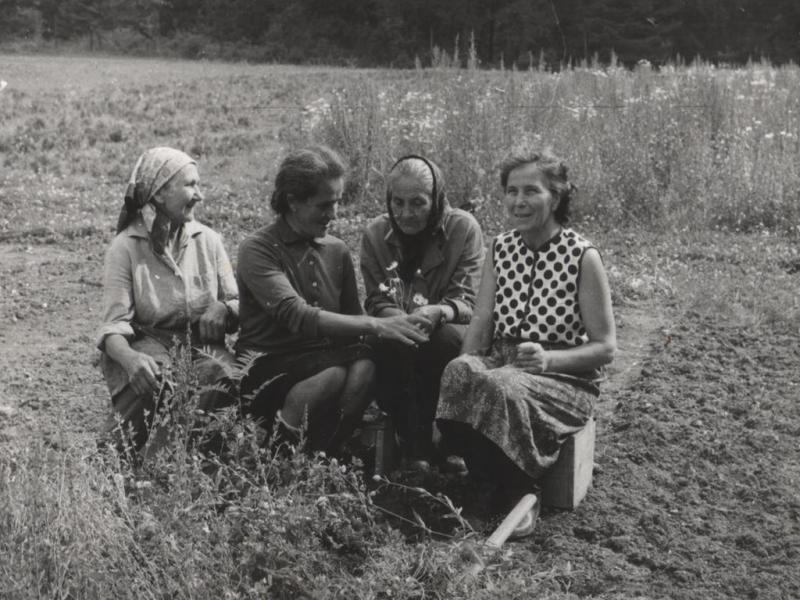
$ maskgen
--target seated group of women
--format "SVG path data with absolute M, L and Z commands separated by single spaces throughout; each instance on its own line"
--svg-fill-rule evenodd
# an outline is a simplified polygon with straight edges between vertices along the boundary
M 616 343 L 609 288 L 599 253 L 590 242 L 567 227 L 572 187 L 563 161 L 547 153 L 512 157 L 503 164 L 499 178 L 510 228 L 492 240 L 486 253 L 481 230 L 473 215 L 448 205 L 444 175 L 434 162 L 415 155 L 400 158 L 387 173 L 386 213 L 370 222 L 363 233 L 359 259 L 366 295 L 360 302 L 354 261 L 344 242 L 327 233 L 344 191 L 346 168 L 341 156 L 329 148 L 318 146 L 289 153 L 281 163 L 270 202 L 276 216 L 272 223 L 256 231 L 240 245 L 235 275 L 218 234 L 194 219 L 194 206 L 202 199 L 196 162 L 178 149 L 154 148 L 142 154 L 133 170 L 114 239 L 105 258 L 104 317 L 97 341 L 117 420 L 133 430 L 136 447 L 146 445 L 149 414 L 153 412 L 173 343 L 190 332 L 191 346 L 206 349 L 195 354 L 199 383 L 219 382 L 233 358 L 225 349 L 225 334 L 237 331 L 236 354 L 257 355 L 240 387 L 241 406 L 285 441 L 294 442 L 305 427 L 310 449 L 336 452 L 351 437 L 372 398 L 392 416 L 406 457 L 420 469 L 449 455 L 463 457 L 470 473 L 494 478 L 512 498 L 528 490 L 557 457 L 561 443 L 590 419 L 596 398 L 599 369 L 613 358 Z M 199 400 L 200 408 L 213 409 L 226 400 L 217 393 Z M 435 421 L 442 436 L 435 445 Z

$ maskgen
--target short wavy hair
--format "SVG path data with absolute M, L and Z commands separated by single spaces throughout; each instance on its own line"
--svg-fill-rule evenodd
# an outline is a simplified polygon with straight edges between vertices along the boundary
M 289 199 L 304 201 L 315 195 L 323 182 L 344 177 L 347 172 L 347 167 L 342 157 L 336 151 L 326 146 L 318 145 L 297 150 L 292 152 L 284 158 L 280 165 L 278 173 L 275 179 L 275 185 L 270 200 L 271 207 L 278 214 L 282 215 L 289 212 Z
M 505 192 L 510 174 L 513 170 L 529 164 L 535 164 L 543 176 L 550 191 L 560 200 L 554 212 L 555 221 L 564 227 L 570 220 L 570 203 L 573 192 L 577 189 L 568 179 L 568 168 L 562 159 L 548 152 L 533 152 L 525 154 L 516 154 L 503 161 L 500 167 L 500 180 L 503 191 Z

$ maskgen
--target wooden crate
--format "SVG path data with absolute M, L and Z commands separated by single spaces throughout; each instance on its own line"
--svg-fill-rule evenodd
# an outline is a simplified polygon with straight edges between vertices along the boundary
M 596 430 L 596 422 L 593 417 L 585 427 L 564 443 L 557 461 L 541 480 L 542 503 L 547 506 L 570 509 L 576 508 L 586 495 L 591 484 L 594 461 L 594 450 Z

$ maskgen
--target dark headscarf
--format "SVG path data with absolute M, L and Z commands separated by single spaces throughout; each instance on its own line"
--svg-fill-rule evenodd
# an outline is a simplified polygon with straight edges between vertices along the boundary
M 153 201 L 156 195 L 181 169 L 190 164 L 196 164 L 196 161 L 182 151 L 167 147 L 156 147 L 146 151 L 139 157 L 131 175 L 125 194 L 124 203 L 119 216 L 116 230 L 118 234 L 126 228 L 149 202 L 156 210 L 156 216 L 149 234 L 153 248 L 157 254 L 163 254 L 169 237 L 170 219 L 159 204 Z
M 391 189 L 387 189 L 386 199 L 388 215 L 390 220 L 391 226 L 401 245 L 402 255 L 398 265 L 398 273 L 403 281 L 410 282 L 415 273 L 421 266 L 427 247 L 442 224 L 444 213 L 448 203 L 445 191 L 445 182 L 442 172 L 434 162 L 419 155 L 406 155 L 396 161 L 390 170 L 390 174 L 402 163 L 409 160 L 418 160 L 423 162 L 431 172 L 432 178 L 431 200 L 432 202 L 431 209 L 426 226 L 422 231 L 412 235 L 404 233 L 394 218 L 391 205 Z

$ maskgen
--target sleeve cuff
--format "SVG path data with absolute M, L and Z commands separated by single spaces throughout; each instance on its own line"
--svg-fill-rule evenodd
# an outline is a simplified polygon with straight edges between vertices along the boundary
M 104 351 L 105 340 L 109 335 L 118 334 L 130 340 L 136 336 L 130 322 L 116 322 L 102 325 L 98 331 L 96 338 L 96 346 L 99 350 Z

